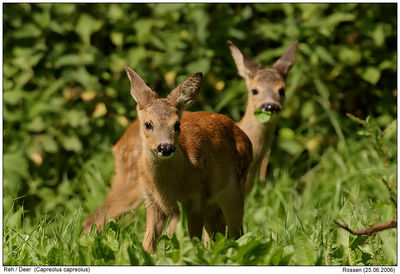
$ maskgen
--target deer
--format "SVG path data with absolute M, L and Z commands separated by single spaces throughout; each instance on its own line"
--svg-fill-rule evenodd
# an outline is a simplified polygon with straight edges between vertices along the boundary
M 146 226 L 143 247 L 147 252 L 151 253 L 155 252 L 156 242 L 169 218 L 179 214 L 178 202 L 181 203 L 186 213 L 189 233 L 191 237 L 201 238 L 204 228 L 208 238 L 219 232 L 223 233 L 226 225 L 228 229 L 228 237 L 239 238 L 243 232 L 242 226 L 244 203 L 244 188 L 253 153 L 251 141 L 243 131 L 229 118 L 221 114 L 202 112 L 183 112 L 195 102 L 201 85 L 202 73 L 196 73 L 190 76 L 169 93 L 166 98 L 158 98 L 157 93 L 147 86 L 137 73 L 126 66 L 126 71 L 131 84 L 131 94 L 137 104 L 137 108 L 141 148 L 137 163 L 140 183 L 146 206 Z M 131 147 L 125 147 L 124 150 L 131 151 Z
M 245 54 L 230 41 L 227 41 L 232 56 L 238 71 L 239 76 L 245 79 L 246 86 L 248 94 L 246 110 L 243 117 L 237 124 L 249 137 L 253 146 L 253 160 L 249 172 L 248 181 L 246 182 L 245 195 L 247 196 L 252 188 L 257 171 L 259 171 L 259 181 L 265 180 L 272 144 L 275 134 L 276 125 L 278 120 L 278 114 L 282 109 L 285 99 L 285 80 L 288 73 L 295 61 L 295 55 L 298 42 L 296 41 L 290 45 L 281 57 L 270 67 L 264 68 Z M 257 120 L 254 113 L 257 109 L 263 111 L 267 111 L 272 114 L 270 119 L 266 123 L 262 123 Z
M 281 57 L 269 68 L 263 68 L 240 50 L 230 41 L 226 41 L 229 47 L 240 76 L 245 79 L 247 88 L 247 106 L 244 116 L 237 124 L 250 138 L 253 148 L 253 160 L 249 172 L 245 193 L 249 194 L 258 169 L 260 181 L 265 181 L 267 168 L 279 112 L 282 108 L 285 100 L 285 78 L 295 60 L 297 41 L 290 45 Z M 137 163 L 141 150 L 141 144 L 139 130 L 139 121 L 135 120 L 129 127 L 113 148 L 113 154 L 115 161 L 115 174 L 111 188 L 104 203 L 86 219 L 84 233 L 88 233 L 93 223 L 99 232 L 103 230 L 109 219 L 119 219 L 123 214 L 136 209 L 143 203 L 144 199 L 139 181 L 139 174 Z M 264 124 L 255 119 L 254 113 L 255 109 L 262 109 L 273 113 L 271 119 Z M 168 229 L 168 234 L 172 235 L 177 219 L 171 219 L 171 225 Z M 127 147 L 132 148 L 127 151 Z

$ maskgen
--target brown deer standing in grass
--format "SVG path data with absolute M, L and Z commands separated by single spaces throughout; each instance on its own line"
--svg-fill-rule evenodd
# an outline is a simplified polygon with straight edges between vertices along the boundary
M 249 137 L 253 146 L 253 161 L 251 165 L 245 191 L 246 195 L 250 192 L 257 172 L 259 169 L 259 179 L 264 180 L 266 176 L 267 167 L 271 150 L 272 141 L 275 135 L 275 130 L 278 117 L 276 114 L 281 111 L 285 98 L 285 77 L 295 61 L 295 56 L 297 45 L 297 41 L 292 44 L 278 60 L 274 63 L 272 67 L 264 68 L 250 58 L 239 49 L 230 41 L 228 42 L 229 47 L 240 76 L 245 79 L 248 92 L 247 106 L 244 116 L 237 124 Z M 254 113 L 258 109 L 271 112 L 272 116 L 268 122 L 262 123 L 257 120 Z
M 248 182 L 246 186 L 246 194 L 250 191 L 257 170 L 260 170 L 259 177 L 261 181 L 265 179 L 267 167 L 277 120 L 277 115 L 273 115 L 267 123 L 263 124 L 256 120 L 254 116 L 254 110 L 258 108 L 277 113 L 281 110 L 285 97 L 285 77 L 294 62 L 297 42 L 293 43 L 271 68 L 264 69 L 239 50 L 232 42 L 227 41 L 239 73 L 246 81 L 248 91 L 247 108 L 244 116 L 237 124 L 249 137 L 253 146 L 253 161 L 249 171 Z M 139 131 L 139 121 L 135 120 L 129 127 L 114 147 L 113 152 L 116 171 L 113 183 L 105 202 L 92 214 L 86 220 L 84 232 L 88 233 L 93 222 L 100 232 L 110 218 L 117 219 L 131 210 L 135 210 L 142 204 L 144 199 L 139 181 L 139 173 L 137 165 L 138 159 L 142 149 Z M 168 232 L 172 233 L 173 229 Z
M 229 118 L 223 115 L 204 112 L 193 113 L 189 112 L 181 113 L 196 100 L 200 86 L 202 77 L 202 73 L 196 73 L 189 77 L 170 93 L 167 98 L 158 98 L 155 94 L 134 71 L 127 67 L 127 73 L 131 83 L 131 93 L 137 104 L 140 137 L 142 149 L 138 159 L 139 180 L 144 194 L 146 205 L 146 231 L 143 243 L 144 249 L 149 252 L 154 252 L 156 241 L 161 234 L 168 217 L 175 216 L 179 213 L 177 201 L 181 203 L 187 215 L 189 233 L 191 237 L 201 237 L 204 228 L 209 236 L 225 231 L 225 224 L 228 228 L 228 236 L 235 238 L 241 236 L 244 201 L 244 186 L 247 179 L 247 174 L 252 158 L 252 147 L 251 142 L 245 133 Z M 125 150 L 130 151 L 135 148 L 125 146 Z

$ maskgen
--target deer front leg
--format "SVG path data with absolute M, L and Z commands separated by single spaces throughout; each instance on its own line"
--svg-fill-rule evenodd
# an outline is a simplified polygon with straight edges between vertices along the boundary
M 209 242 L 210 239 L 214 239 L 215 235 L 219 232 L 219 233 L 224 234 L 225 233 L 226 225 L 223 213 L 220 207 L 216 206 L 212 206 L 207 208 L 204 215 L 204 225 L 206 232 L 204 239 L 205 243 Z M 209 239 L 206 238 L 208 237 Z
M 225 221 L 228 228 L 228 237 L 236 239 L 243 235 L 243 227 L 242 223 L 243 221 L 244 203 L 243 194 L 239 190 L 239 188 L 235 189 L 226 192 L 221 195 L 219 202 L 223 215 Z
M 161 234 L 165 224 L 167 217 L 161 210 L 157 205 L 152 204 L 148 204 L 146 210 L 146 230 L 143 242 L 143 246 L 144 250 L 151 254 L 155 252 L 156 242 Z
M 189 211 L 187 214 L 188 224 L 188 228 L 190 237 L 197 237 L 200 239 L 201 239 L 203 228 L 203 214 L 198 212 Z
M 171 217 L 167 228 L 166 233 L 168 236 L 168 237 L 172 237 L 173 233 L 175 232 L 176 226 L 179 221 L 179 213 L 173 213 Z
M 187 201 L 183 204 L 187 217 L 188 228 L 190 237 L 197 237 L 201 240 L 203 230 L 204 218 L 204 201 L 203 201 L 201 196 L 200 195 L 196 197 L 194 197 L 189 201 Z
M 268 164 L 269 163 L 269 159 L 271 151 L 271 148 L 268 148 L 262 160 L 259 171 L 259 181 L 264 181 L 266 177 Z

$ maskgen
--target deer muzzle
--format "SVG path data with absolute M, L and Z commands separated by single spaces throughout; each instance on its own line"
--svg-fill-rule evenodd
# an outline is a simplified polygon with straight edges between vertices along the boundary
M 172 155 L 175 152 L 176 148 L 173 144 L 159 144 L 156 150 L 157 155 L 165 157 Z
M 265 103 L 260 106 L 260 110 L 265 111 L 269 111 L 273 113 L 277 113 L 281 111 L 281 107 L 277 104 L 273 103 Z

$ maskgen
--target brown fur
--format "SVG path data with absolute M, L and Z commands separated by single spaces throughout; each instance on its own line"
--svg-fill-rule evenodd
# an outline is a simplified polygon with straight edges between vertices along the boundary
M 152 215 L 147 213 L 147 218 L 151 219 L 144 242 L 144 248 L 150 252 L 154 250 L 156 240 L 162 231 L 159 223 L 164 223 L 168 215 L 177 216 L 178 212 L 176 201 L 181 202 L 187 214 L 189 231 L 191 236 L 201 237 L 203 225 L 207 233 L 211 236 L 218 232 L 223 233 L 227 224 L 230 237 L 239 237 L 242 233 L 243 201 L 243 190 L 248 168 L 251 160 L 251 142 L 243 132 L 226 116 L 204 112 L 195 113 L 185 112 L 182 117 L 181 124 L 181 133 L 179 137 L 179 147 L 175 153 L 173 161 L 168 160 L 160 162 L 154 161 L 152 154 L 148 154 L 140 161 L 139 168 L 143 173 L 144 181 L 147 210 L 151 209 Z M 221 211 L 224 218 L 214 219 Z

